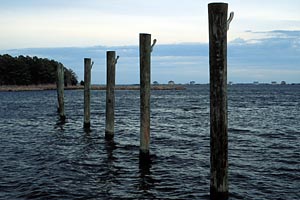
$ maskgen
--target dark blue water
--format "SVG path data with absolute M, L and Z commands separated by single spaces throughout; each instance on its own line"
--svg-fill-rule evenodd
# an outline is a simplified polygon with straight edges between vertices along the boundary
M 151 145 L 152 163 L 147 167 L 139 169 L 139 91 L 116 91 L 116 103 L 115 144 L 106 143 L 104 139 L 105 105 L 105 91 L 92 91 L 92 132 L 88 133 L 83 130 L 83 91 L 65 91 L 65 100 L 67 120 L 66 124 L 60 124 L 56 111 L 56 91 L 20 92 L 0 92 L 0 199 L 209 199 L 209 91 L 207 86 L 197 86 L 183 91 L 152 91 L 151 120 Z M 230 199 L 271 199 L 296 200 L 300 198 L 300 86 L 293 85 L 279 86 L 240 86 L 234 85 L 229 87 L 229 177 Z

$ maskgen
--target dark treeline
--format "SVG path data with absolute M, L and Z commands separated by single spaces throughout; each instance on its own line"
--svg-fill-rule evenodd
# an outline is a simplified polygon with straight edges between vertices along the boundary
M 3 55 L 0 55 L 0 85 L 27 85 L 50 84 L 54 84 L 56 81 L 56 68 L 59 63 L 57 61 L 44 58 L 39 58 L 35 56 L 34 57 L 24 56 L 13 57 L 7 54 Z M 72 70 L 64 67 L 65 71 L 64 76 L 65 74 L 65 85 L 77 85 L 78 81 L 77 76 Z

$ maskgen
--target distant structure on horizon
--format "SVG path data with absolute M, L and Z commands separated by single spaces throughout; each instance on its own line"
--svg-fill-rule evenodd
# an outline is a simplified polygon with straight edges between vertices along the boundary
M 190 85 L 195 85 L 196 82 L 194 81 L 190 81 Z
M 153 85 L 159 85 L 159 84 L 156 80 L 155 82 L 154 80 Z
M 174 85 L 176 83 L 174 81 L 170 80 L 168 83 L 168 85 Z
M 286 81 L 281 81 L 281 85 L 286 85 Z
M 278 81 L 272 81 L 268 83 L 269 82 L 264 82 L 254 81 L 251 83 L 233 83 L 231 80 L 230 82 L 229 80 L 228 85 L 293 85 L 300 84 L 300 83 L 288 83 L 285 81 L 276 82 Z

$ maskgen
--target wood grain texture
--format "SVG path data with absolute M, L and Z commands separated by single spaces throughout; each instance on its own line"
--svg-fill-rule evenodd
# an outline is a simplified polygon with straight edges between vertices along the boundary
M 228 130 L 227 107 L 227 16 L 228 4 L 224 3 L 213 3 L 208 5 L 209 25 L 209 52 L 210 74 L 210 143 L 211 153 L 210 160 L 211 164 L 210 177 L 210 191 L 211 199 L 228 199 Z

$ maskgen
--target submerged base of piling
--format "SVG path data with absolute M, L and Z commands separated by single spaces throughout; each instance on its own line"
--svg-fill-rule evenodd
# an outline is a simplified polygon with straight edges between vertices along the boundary
M 83 125 L 84 129 L 90 129 L 90 123 L 84 123 L 84 127 Z
M 108 140 L 109 141 L 114 139 L 114 132 L 108 131 L 109 130 L 105 130 L 105 140 Z
M 61 123 L 65 123 L 66 119 L 66 116 L 65 116 L 63 111 L 62 113 L 59 107 L 57 107 L 57 112 L 60 118 Z
M 66 119 L 66 116 L 62 115 L 60 115 L 60 119 L 61 123 L 65 123 Z
M 146 173 L 147 174 L 151 172 L 149 171 L 152 165 L 152 159 L 150 154 L 148 150 L 148 152 L 145 152 L 140 150 L 139 159 L 139 169 L 140 169 L 142 173 Z
M 147 151 L 140 150 L 139 154 L 139 158 L 141 162 L 145 162 L 146 163 L 151 161 L 150 153 L 151 152 Z
M 228 191 L 226 192 L 219 192 L 215 189 L 217 188 L 211 187 L 210 188 L 210 199 L 213 200 L 228 200 L 229 195 Z

